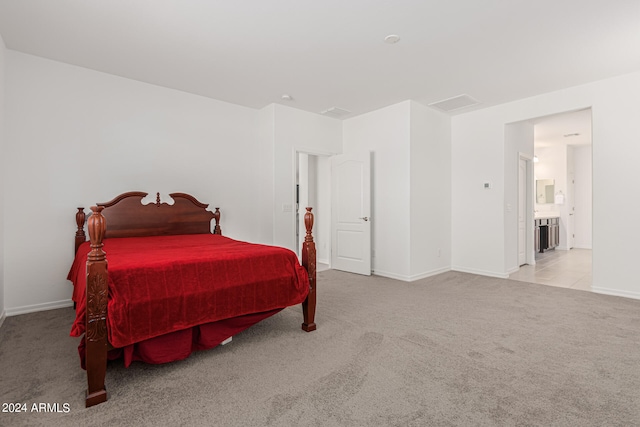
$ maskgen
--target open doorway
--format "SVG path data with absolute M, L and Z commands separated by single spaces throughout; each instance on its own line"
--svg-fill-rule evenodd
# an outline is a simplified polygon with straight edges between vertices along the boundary
M 584 290 L 591 290 L 592 240 L 592 160 L 591 109 L 578 110 L 532 120 L 534 129 L 534 155 L 533 170 L 534 178 L 533 199 L 535 228 L 535 264 L 522 266 L 512 274 L 508 278 L 556 286 Z
M 302 241 L 305 234 L 304 215 L 307 207 L 312 207 L 315 219 L 313 230 L 314 240 L 316 244 L 317 258 L 317 271 L 330 268 L 330 258 L 329 249 L 331 245 L 330 234 L 331 214 L 330 184 L 331 180 L 330 159 L 329 155 L 299 151 L 295 151 L 295 209 L 294 224 L 295 230 L 296 252 L 300 258 Z

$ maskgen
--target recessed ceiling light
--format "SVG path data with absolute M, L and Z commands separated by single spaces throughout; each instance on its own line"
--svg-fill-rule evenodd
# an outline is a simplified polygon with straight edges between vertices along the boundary
M 283 94 L 281 97 L 282 100 L 288 101 L 292 101 L 293 99 L 290 95 L 286 94 Z
M 400 41 L 400 37 L 397 35 L 392 34 L 387 36 L 386 36 L 384 40 L 386 44 L 394 44 Z

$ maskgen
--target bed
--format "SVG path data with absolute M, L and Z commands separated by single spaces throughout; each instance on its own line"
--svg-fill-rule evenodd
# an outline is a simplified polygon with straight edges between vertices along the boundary
M 79 348 L 81 363 L 87 372 L 86 407 L 107 401 L 105 378 L 108 359 L 123 357 L 125 366 L 136 360 L 151 363 L 166 363 L 187 358 L 192 351 L 212 348 L 237 333 L 289 306 L 301 304 L 303 315 L 302 329 L 307 332 L 315 331 L 316 281 L 316 253 L 312 233 L 314 219 L 310 207 L 305 214 L 306 235 L 302 247 L 302 265 L 293 252 L 285 248 L 242 242 L 222 236 L 219 207 L 212 212 L 194 197 L 185 193 L 170 193 L 173 203 L 161 202 L 159 192 L 154 203 L 143 204 L 145 192 L 127 192 L 110 201 L 93 206 L 87 220 L 82 206 L 76 212 L 75 258 L 68 277 L 74 285 L 73 298 L 77 315 L 70 335 L 82 338 Z M 90 241 L 86 241 L 85 218 Z

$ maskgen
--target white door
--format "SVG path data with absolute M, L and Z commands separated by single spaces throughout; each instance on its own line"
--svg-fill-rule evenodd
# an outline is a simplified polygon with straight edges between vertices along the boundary
M 370 152 L 357 153 L 332 156 L 331 174 L 332 178 L 332 213 L 331 217 L 332 227 L 332 235 L 331 268 L 366 275 L 371 275 L 371 233 L 370 202 Z
M 519 177 L 518 184 L 519 182 L 518 201 L 518 264 L 521 266 L 527 263 L 527 256 L 526 222 L 527 209 L 526 196 L 527 192 L 526 190 L 527 164 L 524 159 L 520 158 L 519 163 Z

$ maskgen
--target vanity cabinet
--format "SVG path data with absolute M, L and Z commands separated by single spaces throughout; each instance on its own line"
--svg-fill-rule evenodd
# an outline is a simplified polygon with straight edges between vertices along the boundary
M 559 222 L 559 218 L 553 218 L 549 220 L 550 222 L 548 227 L 549 233 L 549 248 L 554 248 L 559 245 L 560 231 Z
M 544 252 L 547 250 L 553 249 L 559 245 L 559 217 L 552 217 L 554 218 L 535 219 L 535 248 L 537 252 Z

